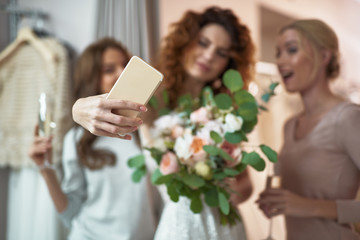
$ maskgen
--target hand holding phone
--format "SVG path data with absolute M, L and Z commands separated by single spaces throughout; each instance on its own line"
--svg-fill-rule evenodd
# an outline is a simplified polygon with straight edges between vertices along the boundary
M 109 93 L 106 99 L 117 99 L 126 100 L 146 105 L 162 81 L 163 75 L 157 70 L 140 58 L 136 56 L 133 56 L 128 63 Z M 140 113 L 133 110 L 117 110 L 117 113 L 129 117 L 135 117 Z

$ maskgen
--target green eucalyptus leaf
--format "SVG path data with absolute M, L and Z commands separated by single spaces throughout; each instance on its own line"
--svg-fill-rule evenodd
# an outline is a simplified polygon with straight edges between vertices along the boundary
M 274 150 L 267 146 L 263 144 L 262 145 L 261 143 L 260 148 L 262 151 L 271 162 L 276 163 L 278 161 L 278 157 L 276 152 Z
M 246 133 L 247 133 L 251 132 L 257 123 L 257 117 L 255 117 L 255 118 L 249 121 L 244 122 L 242 126 L 242 130 Z M 244 139 L 244 141 L 248 141 L 246 140 Z
M 270 84 L 269 89 L 273 92 L 275 89 L 279 84 L 279 82 L 274 82 Z
M 151 157 L 156 161 L 158 165 L 160 165 L 161 159 L 164 153 L 162 152 L 156 148 L 144 148 L 147 149 L 149 152 L 150 150 L 151 156 Z
M 155 109 L 157 109 L 159 105 L 158 102 L 157 98 L 154 96 L 152 96 L 149 101 L 149 105 Z
M 250 165 L 255 169 L 258 171 L 263 171 L 265 168 L 265 161 L 261 158 L 259 154 L 255 152 L 251 152 L 251 153 L 244 154 L 242 159 L 242 163 Z
M 221 93 L 215 96 L 215 102 L 218 108 L 221 109 L 226 110 L 232 107 L 232 100 L 230 96 L 228 94 L 224 93 Z
M 234 96 L 234 98 L 238 106 L 237 113 L 242 117 L 244 121 L 250 121 L 256 118 L 258 111 L 258 107 L 255 98 L 248 92 L 244 90 L 239 90 L 241 91 L 236 92 Z
M 223 77 L 223 81 L 225 86 L 232 92 L 235 92 L 243 88 L 244 83 L 243 82 L 241 74 L 237 71 L 233 69 L 230 69 L 226 71 Z
M 225 173 L 223 172 L 218 172 L 213 174 L 213 179 L 218 180 L 222 180 L 226 178 L 227 177 Z
M 167 185 L 167 189 L 168 195 L 169 195 L 171 200 L 175 202 L 178 202 L 179 198 L 179 190 L 177 186 L 178 186 L 177 182 L 175 181 L 171 182 L 173 183 Z
M 236 170 L 240 171 L 238 172 L 241 173 L 246 169 L 247 166 L 248 165 L 241 162 L 240 164 L 236 165 Z M 243 152 L 243 156 L 244 155 L 247 153 Z
M 132 176 L 132 180 L 135 182 L 141 182 L 139 181 L 143 178 L 142 177 L 146 175 L 146 169 L 144 165 L 143 167 L 139 168 L 138 168 L 133 172 Z
M 218 195 L 219 203 L 221 212 L 226 215 L 228 215 L 230 211 L 230 206 L 228 200 L 225 195 L 221 192 L 219 192 Z
M 163 176 L 160 171 L 161 170 L 157 169 L 151 174 L 151 182 L 154 184 L 156 184 L 156 181 L 162 176 Z
M 270 100 L 271 94 L 272 93 L 266 93 L 262 95 L 261 98 L 264 102 L 268 102 Z
M 186 107 L 184 108 L 191 106 L 192 106 L 192 100 L 193 100 L 191 95 L 190 94 L 186 94 L 181 96 L 178 98 L 178 105 L 181 107 Z
M 213 156 L 218 155 L 219 153 L 219 148 L 215 147 L 217 146 L 208 145 L 204 145 L 203 147 L 204 151 Z
M 222 138 L 217 132 L 213 131 L 210 132 L 210 136 L 214 141 L 216 143 L 221 143 L 223 139 Z
M 191 201 L 190 209 L 195 213 L 199 213 L 201 212 L 203 207 L 202 202 L 199 196 L 192 198 Z
M 219 151 L 219 155 L 224 159 L 228 161 L 234 162 L 234 159 L 227 153 L 223 150 L 221 149 L 217 150 Z
M 163 90 L 162 94 L 162 98 L 165 105 L 167 106 L 169 103 L 169 95 L 167 90 Z
M 211 105 L 215 105 L 214 95 L 213 94 L 213 89 L 212 91 L 211 87 L 207 86 L 203 89 L 202 94 L 202 104 L 203 106 L 208 105 L 213 106 Z
M 209 190 L 205 193 L 205 202 L 206 202 L 208 206 L 213 207 L 218 207 L 219 205 L 218 197 L 218 193 L 216 189 L 214 188 L 213 188 Z
M 238 175 L 239 174 L 241 173 L 237 170 L 230 168 L 226 168 L 225 167 L 224 172 L 228 177 L 233 177 Z
M 259 109 L 264 111 L 268 111 L 268 110 L 265 106 L 261 105 L 257 106 L 259 107 Z
M 130 168 L 138 168 L 144 166 L 145 162 L 145 159 L 144 155 L 140 154 L 130 158 L 127 163 Z
M 238 131 L 231 133 L 232 132 L 227 132 L 225 135 L 225 139 L 230 143 L 235 144 L 239 143 L 243 140 L 243 136 L 240 131 Z
M 159 116 L 161 116 L 168 115 L 171 111 L 171 110 L 167 108 L 162 108 L 164 109 L 159 110 Z
M 155 182 L 153 183 L 156 185 L 165 184 L 169 182 L 173 179 L 174 174 L 170 174 L 166 175 L 163 175 L 157 178 Z
M 196 188 L 201 187 L 205 185 L 205 183 L 204 179 L 196 175 L 192 174 L 185 174 L 183 178 L 183 182 L 190 187 L 194 187 Z

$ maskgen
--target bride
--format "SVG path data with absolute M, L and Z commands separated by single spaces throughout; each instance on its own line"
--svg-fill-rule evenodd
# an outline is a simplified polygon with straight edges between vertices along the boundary
M 180 20 L 172 25 L 171 32 L 165 37 L 157 67 L 164 75 L 163 87 L 168 91 L 169 95 L 170 106 L 174 107 L 178 97 L 184 94 L 190 94 L 194 97 L 198 97 L 205 86 L 211 86 L 216 94 L 224 90 L 220 79 L 225 71 L 231 68 L 240 71 L 246 87 L 251 80 L 254 63 L 254 47 L 250 35 L 249 29 L 235 16 L 231 10 L 212 7 L 200 13 L 190 11 L 186 12 Z M 204 205 L 201 214 L 195 214 L 189 209 L 190 203 L 187 198 L 180 198 L 179 202 L 172 202 L 168 197 L 165 189 L 160 188 L 160 192 L 164 202 L 164 207 L 154 239 L 159 240 L 177 239 L 182 240 L 201 239 L 218 240 L 247 239 L 242 221 L 233 227 L 221 225 L 218 212 Z M 94 134 L 103 134 L 111 129 L 116 129 L 123 126 L 109 116 L 107 119 L 94 115 L 84 114 L 90 105 L 91 98 L 75 102 L 73 109 L 74 120 L 88 129 L 91 124 L 91 119 L 102 119 L 103 123 L 97 122 L 96 129 L 101 129 Z M 248 172 L 244 171 L 230 182 L 231 189 L 241 194 L 232 194 L 230 200 L 235 207 L 249 198 L 252 191 L 252 187 Z M 148 129 L 157 112 L 153 110 L 148 112 L 144 119 L 147 123 L 142 125 L 142 130 Z M 92 106 L 92 110 L 96 108 L 110 108 L 104 99 L 102 105 Z M 102 111 L 90 111 L 94 114 Z M 151 169 L 151 161 L 147 168 Z M 109 124 L 114 126 L 109 129 Z M 144 137 L 145 131 L 141 131 Z

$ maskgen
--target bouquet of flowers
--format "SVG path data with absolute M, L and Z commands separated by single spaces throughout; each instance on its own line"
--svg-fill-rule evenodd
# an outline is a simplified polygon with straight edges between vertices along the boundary
M 214 96 L 211 88 L 204 88 L 200 99 L 192 99 L 190 95 L 181 96 L 178 100 L 178 107 L 172 111 L 165 109 L 161 111 L 161 115 L 154 123 L 154 127 L 151 132 L 152 144 L 146 148 L 156 162 L 158 167 L 152 174 L 151 178 L 153 185 L 165 184 L 169 195 L 172 201 L 177 202 L 180 196 L 188 197 L 191 201 L 190 208 L 195 214 L 201 212 L 204 203 L 211 207 L 219 209 L 222 224 L 234 224 L 240 219 L 236 208 L 229 202 L 230 194 L 236 194 L 229 186 L 228 178 L 233 178 L 240 174 L 248 165 L 261 172 L 265 167 L 265 161 L 256 151 L 246 152 L 243 148 L 243 143 L 248 141 L 246 135 L 252 131 L 257 122 L 258 109 L 266 109 L 258 105 L 256 99 L 247 91 L 243 89 L 243 82 L 240 73 L 234 70 L 229 70 L 224 74 L 223 82 L 229 91 Z M 146 174 L 145 159 L 144 155 L 138 155 L 128 160 L 129 167 L 135 168 L 133 175 L 133 180 L 138 181 Z M 277 153 L 264 144 L 258 147 L 271 162 L 277 162 Z M 268 101 L 270 96 L 274 95 L 274 90 L 277 82 L 270 85 L 270 91 L 263 95 L 263 100 Z M 168 103 L 167 92 L 163 92 L 163 102 Z M 152 104 L 157 105 L 153 98 Z

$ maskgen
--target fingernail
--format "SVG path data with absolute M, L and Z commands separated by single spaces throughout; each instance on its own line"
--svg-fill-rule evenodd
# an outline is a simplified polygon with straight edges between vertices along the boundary
M 147 112 L 147 108 L 144 106 L 140 106 L 140 110 L 144 112 Z

